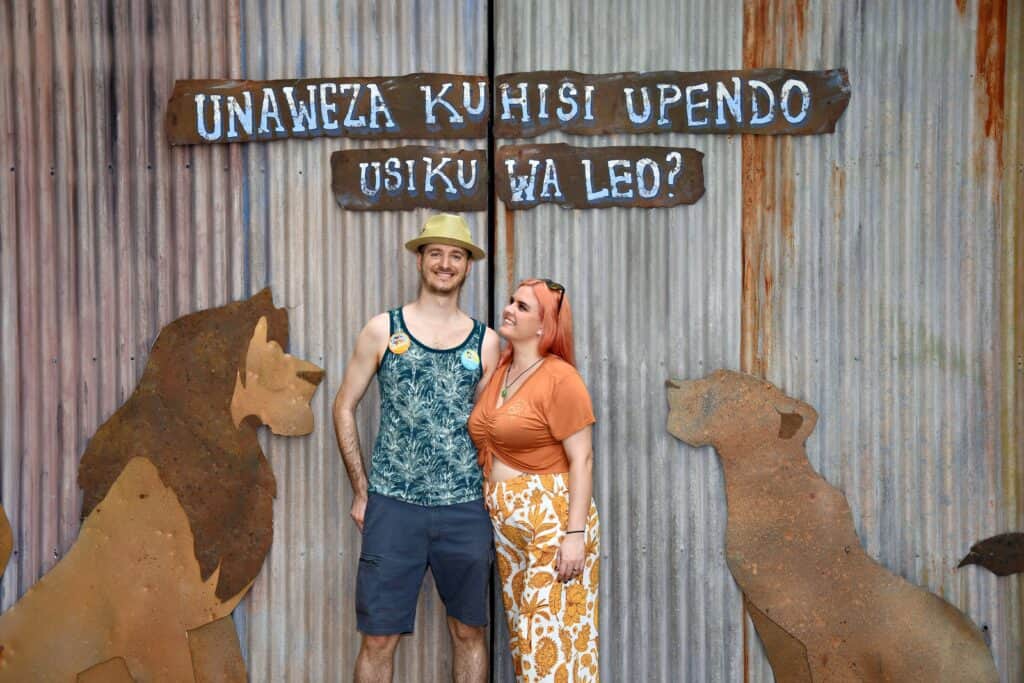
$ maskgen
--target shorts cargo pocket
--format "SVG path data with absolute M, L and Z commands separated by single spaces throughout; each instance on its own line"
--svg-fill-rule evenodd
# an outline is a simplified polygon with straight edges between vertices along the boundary
M 356 598 L 356 608 L 357 614 L 369 616 L 376 603 L 380 590 L 381 578 L 380 574 L 381 556 L 370 553 L 361 553 L 359 560 L 359 566 L 357 575 Z

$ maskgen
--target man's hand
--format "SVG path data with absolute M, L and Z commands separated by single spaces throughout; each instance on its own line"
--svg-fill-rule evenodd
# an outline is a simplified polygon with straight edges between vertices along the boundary
M 368 483 L 364 468 L 355 415 L 355 410 L 376 372 L 380 357 L 387 344 L 389 325 L 388 313 L 375 316 L 364 328 L 356 340 L 356 348 L 346 369 L 342 383 L 335 398 L 333 409 L 335 432 L 338 444 L 354 495 L 351 517 L 362 531 L 367 498 Z
M 358 495 L 354 497 L 350 513 L 352 519 L 360 531 L 361 533 L 363 530 L 367 502 L 367 496 L 362 496 Z

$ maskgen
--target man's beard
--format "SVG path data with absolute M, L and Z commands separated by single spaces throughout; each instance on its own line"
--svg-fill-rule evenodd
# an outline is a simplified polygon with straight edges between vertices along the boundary
M 424 290 L 432 294 L 445 295 L 453 293 L 458 293 L 468 276 L 468 272 L 464 273 L 461 277 L 457 279 L 453 278 L 446 284 L 438 286 L 428 278 L 428 272 L 421 272 L 421 284 Z

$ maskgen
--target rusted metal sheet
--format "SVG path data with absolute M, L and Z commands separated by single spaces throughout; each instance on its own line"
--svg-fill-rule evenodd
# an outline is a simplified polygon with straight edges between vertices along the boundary
M 477 138 L 486 136 L 488 117 L 488 81 L 482 76 L 436 73 L 417 73 L 398 77 L 348 77 L 263 81 L 191 80 L 177 82 L 167 106 L 165 135 L 171 145 L 260 141 L 293 137 L 426 138 Z
M 613 133 L 738 133 L 772 135 L 809 135 L 833 132 L 850 99 L 850 85 L 846 70 L 802 71 L 783 69 L 759 69 L 742 71 L 714 71 L 692 72 L 662 71 L 642 73 L 585 74 L 573 71 L 546 71 L 503 74 L 496 79 L 494 110 L 494 132 L 500 138 L 532 137 L 554 129 L 577 135 L 601 135 Z
M 625 208 L 583 212 L 545 204 L 528 211 L 511 211 L 502 203 L 497 213 L 495 299 L 498 311 L 520 278 L 549 277 L 565 285 L 572 300 L 577 363 L 592 396 L 597 423 L 594 428 L 594 496 L 602 515 L 601 634 L 601 679 L 609 681 L 692 681 L 732 683 L 743 680 L 741 596 L 726 567 L 723 547 L 725 507 L 719 464 L 708 454 L 689 451 L 665 431 L 664 375 L 695 376 L 713 367 L 738 367 L 740 312 L 740 136 L 657 134 L 574 137 L 552 130 L 541 141 L 587 146 L 650 145 L 693 147 L 704 153 L 706 195 L 695 204 L 656 210 Z M 495 2 L 495 71 L 499 73 L 573 69 L 587 73 L 660 70 L 678 64 L 697 71 L 741 66 L 742 10 L 735 0 L 712 3 L 641 0 L 623 11 L 623 4 L 602 0 L 584 3 Z M 494 681 L 511 683 L 515 680 L 510 656 L 497 651 L 493 671 Z M 494 605 L 498 646 L 505 642 L 502 606 L 499 598 Z M 700 39 L 679 39 L 692 30 Z
M 696 376 L 711 367 L 739 367 L 740 326 L 761 325 L 754 344 L 772 381 L 812 398 L 824 413 L 810 455 L 824 477 L 846 493 L 868 551 L 902 575 L 947 597 L 986 629 L 1004 682 L 1022 680 L 1020 581 L 1000 579 L 975 566 L 952 571 L 971 541 L 1021 527 L 1024 318 L 1020 159 L 1022 3 L 1008 2 L 1005 26 L 997 2 L 846 3 L 835 0 L 697 3 L 639 0 L 624 14 L 616 3 L 494 2 L 496 73 L 573 68 L 592 73 L 757 66 L 743 56 L 764 47 L 766 67 L 846 66 L 857 89 L 835 135 L 816 138 L 761 138 L 764 155 L 751 167 L 740 157 L 746 136 L 584 138 L 582 143 L 686 145 L 705 152 L 706 197 L 691 206 L 649 212 L 632 209 L 579 212 L 552 206 L 496 215 L 496 301 L 508 293 L 504 280 L 547 273 L 574 291 L 578 358 L 595 400 L 595 487 L 608 541 L 602 561 L 602 672 L 607 680 L 771 681 L 752 629 L 744 659 L 741 597 L 724 564 L 720 466 L 664 433 L 663 375 Z M 347 73 L 486 72 L 487 9 L 482 3 L 307 1 L 296 3 L 74 3 L 61 12 L 44 3 L 0 3 L 0 251 L 0 340 L 4 349 L 0 398 L 0 496 L 15 531 L 15 552 L 0 582 L 0 606 L 8 607 L 69 549 L 81 521 L 75 470 L 88 438 L 133 390 L 159 327 L 187 312 L 237 299 L 271 283 L 291 310 L 293 348 L 319 356 L 336 382 L 365 318 L 416 294 L 416 272 L 400 245 L 417 234 L 426 212 L 342 212 L 328 192 L 330 153 L 367 144 L 350 138 L 171 148 L 163 142 L 165 107 L 175 78 L 273 79 Z M 349 680 L 358 644 L 351 601 L 358 534 L 346 519 L 349 494 L 330 433 L 263 441 L 278 480 L 278 524 L 267 565 L 236 615 L 254 681 Z M 398 647 L 396 680 L 447 679 L 450 657 L 444 611 L 427 578 L 415 633 Z M 985 135 L 989 79 L 975 78 L 981 23 L 997 41 L 1006 31 L 1003 166 L 996 170 L 994 138 Z M 763 242 L 747 287 L 762 287 L 756 318 L 741 313 L 741 238 L 756 227 Z M 486 268 L 474 269 L 462 302 L 476 317 L 487 317 Z M 358 417 L 364 441 L 373 437 L 377 418 L 372 388 Z M 829 416 L 849 411 L 873 415 L 854 430 L 831 422 Z M 318 422 L 328 423 L 334 385 L 314 396 Z M 495 680 L 509 673 L 496 633 Z M 1001 338 L 994 341 L 991 307 L 1002 301 Z M 486 219 L 469 217 L 476 241 L 487 242 Z M 609 25 L 631 48 L 624 53 L 610 42 Z M 680 27 L 700 27 L 693 40 L 680 40 Z M 631 600 L 655 589 L 661 601 Z
M 135 683 L 135 679 L 131 675 L 123 657 L 114 657 L 77 674 L 75 683 Z
M 331 154 L 331 190 L 342 209 L 376 211 L 427 208 L 443 211 L 486 211 L 489 174 L 486 150 L 450 150 L 421 146 L 407 146 L 394 148 L 346 150 Z
M 283 352 L 288 340 L 287 310 L 275 307 L 268 289 L 247 300 L 186 315 L 166 326 L 156 340 L 139 384 L 126 403 L 92 437 L 78 471 L 83 493 L 83 529 L 65 559 L 33 586 L 13 608 L 0 616 L 0 652 L 6 651 L 2 676 L 11 680 L 61 681 L 111 657 L 125 656 L 134 675 L 145 680 L 205 680 L 242 657 L 229 615 L 248 590 L 262 566 L 273 536 L 272 505 L 276 482 L 255 434 L 262 423 L 278 434 L 303 435 L 313 430 L 313 414 L 308 404 L 323 374 L 318 367 Z M 224 618 L 232 640 L 220 638 L 219 657 L 200 657 L 185 632 Z
M 7 566 L 8 561 L 13 547 L 13 539 L 12 530 L 5 512 L 2 505 L 0 505 L 0 575 L 2 575 Z
M 217 570 L 217 595 L 224 600 L 241 592 L 253 581 L 261 569 L 273 537 L 272 502 L 276 489 L 274 475 L 257 441 L 255 426 L 247 421 L 235 426 L 231 409 L 237 401 L 236 382 L 240 368 L 250 366 L 257 358 L 247 351 L 260 318 L 270 322 L 264 333 L 281 348 L 288 345 L 288 322 L 286 309 L 274 307 L 269 290 L 264 290 L 248 300 L 189 314 L 164 327 L 150 352 L 140 384 L 124 406 L 97 430 L 81 459 L 77 480 L 83 492 L 82 516 L 91 513 L 132 457 L 143 455 L 158 465 L 162 479 L 177 493 L 190 521 L 203 580 Z M 257 385 L 258 374 L 249 379 Z
M 194 683 L 245 683 L 248 679 L 245 663 L 242 659 L 239 641 L 233 620 L 229 617 L 225 617 L 188 631 L 187 637 L 192 660 L 193 670 L 196 674 Z
M 784 652 L 791 658 L 804 655 L 813 681 L 963 681 L 995 683 L 999 679 L 992 657 L 978 627 L 950 604 L 887 570 L 866 553 L 857 534 L 845 495 L 814 471 L 804 446 L 819 418 L 812 406 L 789 396 L 770 383 L 748 374 L 719 370 L 701 379 L 668 382 L 668 427 L 670 434 L 694 447 L 713 446 L 723 464 L 728 507 L 726 551 L 732 575 L 759 615 L 754 624 L 772 621 L 764 642 L 770 648 L 781 631 L 804 646 L 805 652 L 786 643 Z M 794 680 L 781 674 L 799 667 L 802 662 L 788 662 L 775 672 L 777 680 Z
M 574 147 L 562 143 L 541 145 L 508 145 L 500 147 L 495 160 L 498 197 L 511 209 L 530 209 L 544 202 L 581 209 L 620 207 L 667 207 L 694 203 L 704 194 L 703 153 L 691 148 L 629 146 L 595 147 Z
M 806 646 L 765 614 L 745 596 L 743 604 L 745 609 L 754 623 L 768 659 L 771 665 L 775 680 L 780 683 L 814 683 L 809 663 Z
M 973 564 L 984 567 L 998 576 L 1006 576 L 1024 572 L 1024 532 L 1014 532 L 994 536 L 978 542 L 971 546 L 970 552 L 959 562 L 958 568 Z
M 225 601 L 216 596 L 216 582 L 201 579 L 189 519 L 173 489 L 162 482 L 159 468 L 147 457 L 130 458 L 105 496 L 82 523 L 81 534 L 64 558 L 21 597 L 17 604 L 0 616 L 0 645 L 3 649 L 3 667 L 0 676 L 4 681 L 36 681 L 47 683 L 72 680 L 81 672 L 115 657 L 124 657 L 133 675 L 143 681 L 188 681 L 194 678 L 186 631 L 228 615 L 242 597 L 241 593 Z

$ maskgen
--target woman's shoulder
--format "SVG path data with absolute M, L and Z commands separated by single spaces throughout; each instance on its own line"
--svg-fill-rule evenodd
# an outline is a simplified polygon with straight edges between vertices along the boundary
M 567 378 L 574 377 L 581 378 L 577 368 L 558 356 L 552 354 L 546 357 L 544 365 L 548 366 L 548 375 L 555 384 Z

